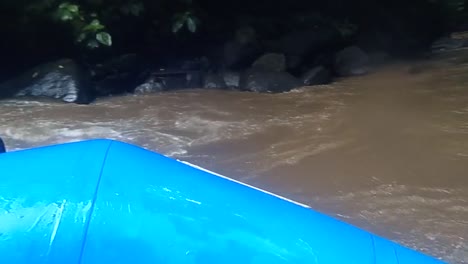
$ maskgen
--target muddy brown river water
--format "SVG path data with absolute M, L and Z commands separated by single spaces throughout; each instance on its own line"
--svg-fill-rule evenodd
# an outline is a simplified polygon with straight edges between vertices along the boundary
M 0 101 L 0 133 L 10 150 L 15 150 L 55 143 L 102 137 L 134 143 L 169 156 L 181 159 L 309 205 L 313 208 L 408 246 L 438 257 L 450 263 L 468 263 L 468 53 L 458 52 L 431 61 L 396 63 L 383 67 L 369 75 L 339 81 L 331 85 L 301 88 L 285 94 L 260 94 L 226 91 L 194 90 L 139 96 L 125 96 L 102 99 L 91 105 L 70 105 L 42 100 L 12 100 Z M 408 70 L 413 67 L 425 69 L 421 72 Z

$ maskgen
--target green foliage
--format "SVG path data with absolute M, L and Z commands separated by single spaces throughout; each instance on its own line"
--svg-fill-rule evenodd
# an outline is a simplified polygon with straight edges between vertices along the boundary
M 60 20 L 65 21 L 69 21 L 73 20 L 77 18 L 81 18 L 80 15 L 79 10 L 79 6 L 77 5 L 66 2 L 59 5 L 57 10 L 56 15 Z
M 59 25 L 64 25 L 69 28 L 70 32 L 73 37 L 76 44 L 90 49 L 94 49 L 102 47 L 109 47 L 113 45 L 113 38 L 112 34 L 119 34 L 123 35 L 136 30 L 165 32 L 166 29 L 175 33 L 179 32 L 184 26 L 190 33 L 195 33 L 199 27 L 200 22 L 192 8 L 193 0 L 150 0 L 89 0 L 85 1 L 73 0 L 29 0 L 25 6 L 21 1 L 16 3 L 10 0 L 9 5 L 14 6 L 18 13 L 23 16 L 19 19 L 24 27 L 32 26 L 38 18 L 41 20 L 50 19 Z M 151 17 L 148 22 L 146 15 Z M 119 40 L 125 39 L 125 36 L 119 38 Z M 126 31 L 122 31 L 122 27 L 126 28 Z
M 74 34 L 76 42 L 84 44 L 87 48 L 94 49 L 100 47 L 101 45 L 110 46 L 112 45 L 112 39 L 110 34 L 106 30 L 106 26 L 101 23 L 96 12 L 85 12 L 79 5 L 68 2 L 64 2 L 59 4 L 55 12 L 54 17 L 55 19 L 64 23 L 68 23 Z
M 175 14 L 174 19 L 174 21 L 172 27 L 172 32 L 175 33 L 179 32 L 181 28 L 185 25 L 186 25 L 188 30 L 193 33 L 195 33 L 200 22 L 196 16 L 190 11 L 185 11 L 187 12 Z
M 111 46 L 112 44 L 112 39 L 109 33 L 105 32 L 100 32 L 96 34 L 96 40 L 100 43 L 107 46 Z
M 188 37 L 199 31 L 203 20 L 204 31 L 221 36 L 237 29 L 243 24 L 252 24 L 258 35 L 275 38 L 282 34 L 296 29 L 326 26 L 333 26 L 348 40 L 358 31 L 358 23 L 361 27 L 364 21 L 371 21 L 360 15 L 366 13 L 357 8 L 353 9 L 353 4 L 343 0 L 331 0 L 338 5 L 324 4 L 316 6 L 301 0 L 307 8 L 294 11 L 278 9 L 281 5 L 288 6 L 289 2 L 273 1 L 265 9 L 263 4 L 245 1 L 225 1 L 163 0 L 1 0 L 6 9 L 14 11 L 12 15 L 13 20 L 5 16 L 4 21 L 20 30 L 10 29 L 12 36 L 17 32 L 34 32 L 36 38 L 40 38 L 41 27 L 50 29 L 41 31 L 49 34 L 55 30 L 55 24 L 60 31 L 61 41 L 68 41 L 86 52 L 95 49 L 108 49 L 112 46 L 112 52 L 120 48 L 135 47 L 136 39 L 146 42 L 147 46 L 159 44 L 160 39 L 172 34 L 178 34 Z M 387 0 L 383 1 L 360 0 L 355 2 L 375 10 L 384 3 L 395 8 L 392 12 L 396 13 L 408 10 L 414 13 L 427 11 L 429 6 L 436 6 L 436 10 L 455 23 L 467 18 L 465 0 L 418 0 L 417 3 Z M 236 19 L 242 15 L 250 17 L 250 22 L 237 24 Z M 261 10 L 253 12 L 250 7 Z
M 98 19 L 93 19 L 90 23 L 82 28 L 82 31 L 85 32 L 96 32 L 105 28 L 106 27 L 102 25 Z

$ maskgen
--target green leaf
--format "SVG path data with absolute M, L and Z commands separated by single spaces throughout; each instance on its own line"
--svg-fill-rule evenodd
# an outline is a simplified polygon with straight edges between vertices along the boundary
M 97 26 L 101 25 L 99 20 L 97 19 L 93 19 L 90 23 L 89 25 L 93 26 Z
M 192 17 L 188 17 L 186 21 L 187 21 L 187 26 L 190 32 L 194 33 L 196 31 L 197 27 L 197 25 L 195 21 Z
M 105 28 L 102 24 L 101 25 L 98 19 L 93 19 L 93 20 L 81 30 L 86 31 L 96 32 Z
M 78 13 L 79 9 L 79 6 L 77 5 L 71 5 L 71 4 L 67 6 L 66 9 L 72 13 Z
M 178 20 L 176 20 L 173 25 L 172 27 L 172 31 L 173 33 L 177 33 L 182 27 L 184 24 L 184 20 L 180 19 Z
M 73 15 L 68 11 L 64 11 L 59 14 L 61 15 L 59 15 L 61 20 L 64 21 L 68 21 L 73 20 Z
M 106 32 L 100 32 L 96 34 L 96 40 L 100 43 L 107 46 L 111 46 L 112 44 L 112 39 L 110 34 Z

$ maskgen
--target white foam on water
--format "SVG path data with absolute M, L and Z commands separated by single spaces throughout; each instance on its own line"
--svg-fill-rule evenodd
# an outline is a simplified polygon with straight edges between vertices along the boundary
M 261 128 L 251 124 L 247 121 L 225 121 L 205 119 L 199 116 L 190 115 L 176 120 L 174 124 L 176 129 L 186 132 L 193 133 L 193 140 L 188 144 L 193 145 L 201 145 L 223 140 L 227 140 L 248 135 L 257 131 Z

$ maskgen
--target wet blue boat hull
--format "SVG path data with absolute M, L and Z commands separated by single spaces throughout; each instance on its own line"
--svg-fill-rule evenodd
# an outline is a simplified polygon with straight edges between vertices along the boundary
M 394 264 L 443 263 L 436 259 L 405 247 L 291 201 L 224 177 L 130 144 L 109 140 L 90 140 L 0 154 L 0 263 L 166 263 L 170 264 L 193 263 L 325 263 Z

